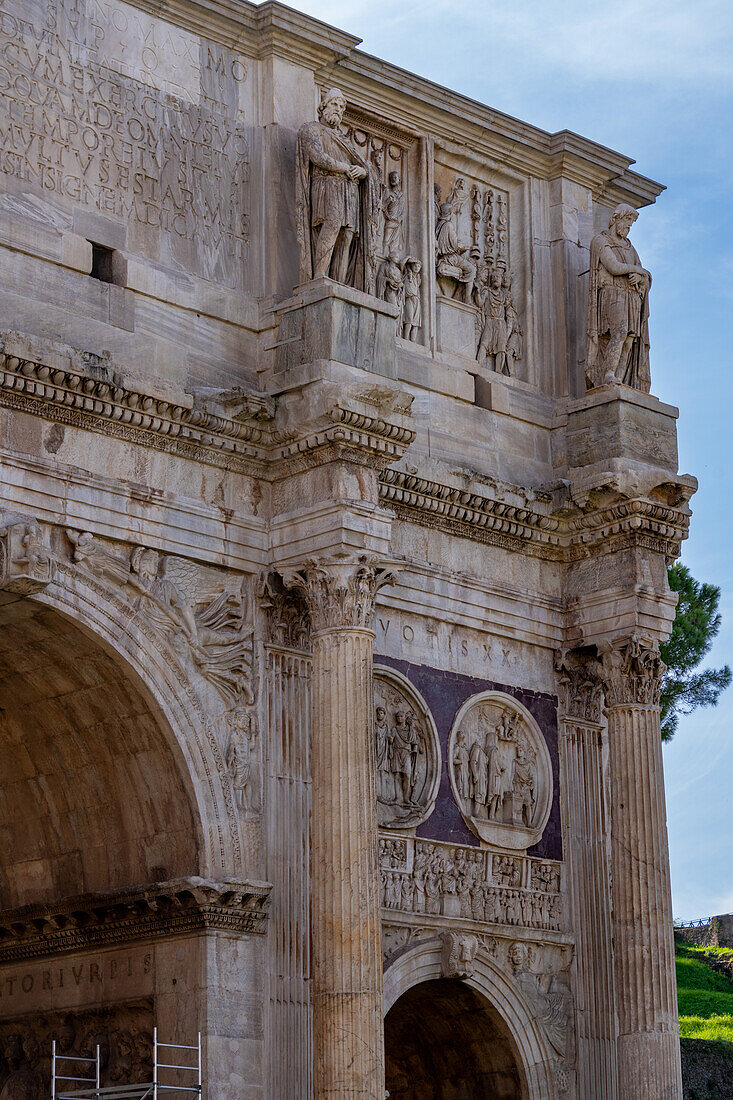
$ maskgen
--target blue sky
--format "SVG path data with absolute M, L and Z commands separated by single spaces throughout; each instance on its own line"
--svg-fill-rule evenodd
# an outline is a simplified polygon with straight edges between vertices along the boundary
M 698 476 L 691 538 L 683 546 L 683 560 L 697 577 L 721 586 L 723 627 L 709 661 L 733 664 L 733 559 L 731 553 L 731 495 L 730 450 L 733 439 L 733 124 L 733 6 L 724 0 L 652 0 L 629 2 L 511 0 L 465 3 L 431 0 L 296 0 L 295 7 L 363 38 L 362 49 L 550 131 L 568 128 L 635 158 L 638 171 L 668 185 L 655 206 L 642 211 L 632 238 L 654 278 L 651 303 L 652 393 L 679 407 L 680 470 Z M 682 719 L 674 742 L 664 749 L 675 916 L 686 919 L 733 910 L 733 687 L 718 707 Z

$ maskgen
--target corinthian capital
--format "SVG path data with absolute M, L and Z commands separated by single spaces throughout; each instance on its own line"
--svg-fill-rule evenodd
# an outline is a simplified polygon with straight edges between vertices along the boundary
M 374 560 L 364 556 L 357 559 L 337 558 L 321 561 L 311 560 L 300 568 L 282 573 L 285 586 L 301 594 L 307 605 L 314 633 L 338 628 L 370 628 L 376 594 L 380 587 L 393 582 L 396 572 L 393 568 L 380 565 Z
M 627 705 L 659 705 L 661 686 L 666 667 L 660 657 L 657 643 L 636 634 L 612 644 L 608 644 L 601 652 L 601 664 L 607 705 L 611 707 Z
M 558 687 L 559 713 L 561 717 L 571 718 L 578 721 L 599 724 L 601 720 L 601 705 L 603 690 L 603 683 L 599 675 L 599 662 L 593 658 L 570 651 L 556 651 L 555 666 Z

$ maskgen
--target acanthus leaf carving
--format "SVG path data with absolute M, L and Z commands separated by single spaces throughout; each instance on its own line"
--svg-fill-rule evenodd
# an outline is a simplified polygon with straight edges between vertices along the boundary
M 265 616 L 266 633 L 268 644 L 307 651 L 311 649 L 310 632 L 310 622 L 307 604 L 301 592 L 294 588 L 286 588 L 279 574 L 273 572 L 262 574 L 260 578 L 257 593 L 258 602 Z
M 659 705 L 662 683 L 666 668 L 660 656 L 657 642 L 634 634 L 611 644 L 607 643 L 599 647 L 607 707 L 628 705 Z
M 8 514 L 0 516 L 0 589 L 20 595 L 29 595 L 42 590 L 52 581 L 54 572 L 54 560 L 50 549 L 45 543 L 41 526 L 33 517 Z
M 321 561 L 311 559 L 301 567 L 281 572 L 284 586 L 302 594 L 308 607 L 313 633 L 334 629 L 371 629 L 376 593 L 384 585 L 393 583 L 398 569 L 363 555 L 355 560 L 349 557 L 336 557 Z
M 557 651 L 555 657 L 555 669 L 557 678 L 560 715 L 595 724 L 601 723 L 601 712 L 603 689 L 603 683 L 599 674 L 600 668 L 598 661 L 593 658 L 567 651 Z

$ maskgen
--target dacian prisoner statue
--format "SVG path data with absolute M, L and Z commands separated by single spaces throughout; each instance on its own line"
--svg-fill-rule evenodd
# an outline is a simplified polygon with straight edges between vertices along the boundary
M 629 229 L 639 215 L 630 205 L 619 204 L 612 213 L 608 228 L 594 237 L 590 249 L 590 279 L 588 309 L 586 383 L 589 389 L 605 383 L 619 382 L 644 392 L 650 391 L 648 303 L 651 275 L 641 264 L 638 254 L 628 238 Z
M 379 183 L 374 170 L 340 128 L 346 107 L 345 96 L 335 87 L 324 94 L 318 111 L 319 121 L 304 124 L 299 130 L 297 144 L 296 207 L 296 228 L 300 250 L 300 283 L 324 276 L 373 294 L 375 290 L 375 266 L 374 225 L 381 198 Z

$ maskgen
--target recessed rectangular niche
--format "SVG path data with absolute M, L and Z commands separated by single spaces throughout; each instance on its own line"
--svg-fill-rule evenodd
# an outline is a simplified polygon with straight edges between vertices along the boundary
M 119 286 L 126 286 L 126 263 L 123 255 L 116 250 L 90 241 L 92 249 L 92 264 L 90 273 L 91 277 L 103 282 Z

